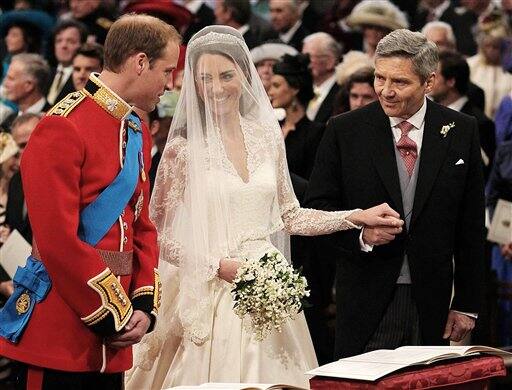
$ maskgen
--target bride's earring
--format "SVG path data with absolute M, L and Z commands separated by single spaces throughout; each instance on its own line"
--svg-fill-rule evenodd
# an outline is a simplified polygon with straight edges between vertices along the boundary
M 298 105 L 298 99 L 296 98 L 294 98 L 291 104 L 291 107 L 292 111 L 297 111 Z

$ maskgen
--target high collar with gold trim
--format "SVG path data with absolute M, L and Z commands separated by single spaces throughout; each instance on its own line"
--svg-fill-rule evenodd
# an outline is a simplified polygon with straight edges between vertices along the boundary
M 107 86 L 98 78 L 99 74 L 97 73 L 91 73 L 83 91 L 89 96 L 109 114 L 119 120 L 123 120 L 129 115 L 133 108 Z

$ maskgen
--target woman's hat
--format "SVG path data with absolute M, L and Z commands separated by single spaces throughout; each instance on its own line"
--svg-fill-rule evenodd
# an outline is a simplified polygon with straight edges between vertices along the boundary
M 336 67 L 336 80 L 339 85 L 343 84 L 353 73 L 362 68 L 373 67 L 374 63 L 367 54 L 359 51 L 350 51 L 343 56 L 343 60 Z
M 256 64 L 264 60 L 274 60 L 279 61 L 285 54 L 292 55 L 292 56 L 298 54 L 297 50 L 291 46 L 281 43 L 266 43 L 252 49 L 250 53 L 252 58 L 253 63 Z
M 409 24 L 405 15 L 402 11 L 388 0 L 365 0 L 355 6 L 351 13 L 345 20 L 348 26 L 354 28 L 359 28 L 366 25 L 375 26 L 387 29 L 391 31 L 398 29 L 408 28 Z
M 179 31 L 183 27 L 188 26 L 192 20 L 193 16 L 189 10 L 183 6 L 176 3 L 171 0 L 131 0 L 125 7 L 123 11 L 125 13 L 130 13 L 130 12 L 147 14 L 158 18 L 175 27 Z
M 11 134 L 4 132 L 0 132 L 0 165 L 6 161 L 10 158 L 14 156 L 18 153 L 19 149 Z

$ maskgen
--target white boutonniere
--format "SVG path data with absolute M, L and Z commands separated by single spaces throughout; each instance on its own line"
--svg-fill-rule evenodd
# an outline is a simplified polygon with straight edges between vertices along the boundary
M 440 134 L 445 138 L 450 130 L 455 127 L 455 123 L 453 122 L 452 122 L 448 124 L 441 127 Z

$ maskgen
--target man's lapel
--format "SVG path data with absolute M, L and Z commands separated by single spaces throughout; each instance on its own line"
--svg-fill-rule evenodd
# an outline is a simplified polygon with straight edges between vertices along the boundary
M 400 187 L 398 171 L 394 149 L 395 145 L 392 131 L 390 125 L 389 119 L 382 109 L 378 102 L 374 105 L 375 111 L 375 115 L 368 115 L 368 123 L 373 127 L 373 151 L 372 156 L 374 165 L 381 179 L 393 202 L 390 206 L 396 210 L 402 217 L 404 214 L 403 209 L 402 196 Z
M 420 158 L 419 169 L 412 215 L 411 219 L 410 230 L 425 204 L 441 166 L 445 159 L 451 139 L 451 134 L 447 133 L 446 137 L 441 134 L 442 127 L 447 124 L 447 120 L 442 115 L 438 108 L 431 101 L 427 99 L 427 109 L 425 119 L 424 131 Z

